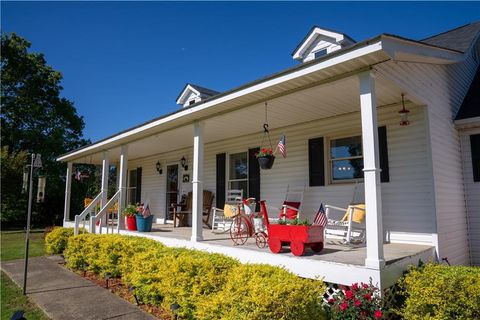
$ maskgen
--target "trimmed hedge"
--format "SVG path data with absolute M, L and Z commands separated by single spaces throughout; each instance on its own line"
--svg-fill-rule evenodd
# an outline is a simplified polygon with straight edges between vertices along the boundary
M 433 264 L 428 264 L 422 267 L 413 269 L 409 271 L 400 283 L 404 288 L 402 294 L 406 299 L 403 307 L 400 311 L 401 316 L 405 319 L 436 319 L 440 320 L 461 319 L 480 319 L 480 267 L 453 266 Z
M 322 281 L 300 278 L 281 268 L 263 265 L 240 264 L 237 260 L 221 255 L 186 249 L 168 248 L 156 241 L 144 238 L 118 235 L 102 235 L 84 234 L 69 238 L 64 254 L 69 268 L 76 269 L 85 269 L 103 275 L 106 271 L 115 276 L 120 276 L 126 285 L 135 287 L 137 297 L 141 302 L 163 307 L 169 311 L 171 303 L 178 303 L 181 307 L 178 314 L 182 319 L 324 319 L 325 315 L 322 309 L 322 296 L 326 287 Z
M 67 246 L 68 239 L 74 235 L 74 229 L 72 228 L 54 227 L 45 237 L 45 249 L 47 254 L 60 254 L 64 251 Z

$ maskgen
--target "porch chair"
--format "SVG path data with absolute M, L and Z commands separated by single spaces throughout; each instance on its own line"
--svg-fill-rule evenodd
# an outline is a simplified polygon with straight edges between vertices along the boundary
M 172 209 L 173 213 L 173 224 L 174 228 L 177 227 L 177 217 L 178 219 L 178 226 L 185 226 L 188 215 L 192 213 L 193 193 L 189 192 L 186 198 L 184 203 L 175 204 L 171 204 Z M 204 189 L 203 194 L 203 201 L 202 220 L 204 224 L 211 228 L 211 226 L 209 222 L 214 196 L 212 192 Z
M 352 199 L 347 208 L 343 208 L 326 204 L 325 206 L 326 214 L 328 221 L 327 225 L 325 228 L 325 237 L 330 236 L 333 238 L 338 238 L 343 239 L 343 242 L 348 244 L 353 243 L 363 243 L 365 240 L 366 231 L 365 222 L 365 215 L 366 215 L 364 199 L 365 198 L 364 191 L 364 184 L 356 182 L 353 189 Z
M 269 206 L 267 207 L 280 213 L 279 214 L 278 218 L 269 218 L 269 221 L 274 223 L 281 219 L 286 219 L 291 220 L 300 217 L 301 212 L 303 203 L 303 199 L 305 190 L 305 185 L 301 185 L 293 186 L 287 185 L 287 191 L 286 189 L 285 199 L 282 204 L 280 208 Z
M 230 214 L 225 215 L 225 209 L 231 206 L 237 206 L 242 205 L 243 194 L 243 190 L 230 189 L 226 191 L 226 196 L 225 207 L 222 209 L 214 207 L 213 206 L 212 231 L 219 230 L 223 232 L 228 231 L 233 220 L 229 215 Z

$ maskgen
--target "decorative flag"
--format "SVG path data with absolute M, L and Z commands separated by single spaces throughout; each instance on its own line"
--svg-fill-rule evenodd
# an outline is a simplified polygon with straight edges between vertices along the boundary
M 81 181 L 82 177 L 82 175 L 80 171 L 78 169 L 75 174 L 75 178 L 77 181 Z
M 286 149 L 286 143 L 285 136 L 283 133 L 280 138 L 280 140 L 277 146 L 277 148 L 280 152 L 282 154 L 283 158 L 286 158 L 287 154 Z
M 144 218 L 148 218 L 151 214 L 148 202 L 145 207 L 144 205 L 144 208 L 142 214 Z
M 319 209 L 315 217 L 312 225 L 320 225 L 324 227 L 327 225 L 328 221 L 325 210 L 324 209 L 323 204 L 321 204 Z

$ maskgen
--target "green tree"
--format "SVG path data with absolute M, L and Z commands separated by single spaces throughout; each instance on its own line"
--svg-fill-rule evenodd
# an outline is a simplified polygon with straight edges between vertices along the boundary
M 83 137 L 84 120 L 78 114 L 72 102 L 61 96 L 62 86 L 60 85 L 62 78 L 61 73 L 48 66 L 43 54 L 28 52 L 31 45 L 27 40 L 13 33 L 1 35 L 1 140 L 2 146 L 8 146 L 8 149 L 2 150 L 2 221 L 6 221 L 3 215 L 3 208 L 15 208 L 19 206 L 11 202 L 21 198 L 20 193 L 23 168 L 17 165 L 6 169 L 12 178 L 15 186 L 4 180 L 4 166 L 11 162 L 3 162 L 4 157 L 18 159 L 22 153 L 41 153 L 44 166 L 42 172 L 47 176 L 46 193 L 45 203 L 34 208 L 36 215 L 37 222 L 48 223 L 58 222 L 63 215 L 64 184 L 66 165 L 55 161 L 56 157 L 66 152 L 77 148 L 88 143 Z M 15 218 L 9 215 L 9 221 L 24 221 L 25 208 L 17 212 Z M 20 189 L 16 186 L 20 181 Z

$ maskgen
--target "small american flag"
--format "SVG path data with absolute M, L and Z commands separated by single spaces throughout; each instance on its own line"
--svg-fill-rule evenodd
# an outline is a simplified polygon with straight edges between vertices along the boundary
M 81 181 L 82 177 L 82 175 L 80 171 L 78 169 L 75 174 L 75 179 L 79 181 Z
M 283 157 L 284 158 L 286 158 L 287 154 L 286 149 L 286 144 L 285 135 L 282 134 L 280 138 L 280 140 L 277 146 L 278 150 L 279 150 Z
M 315 217 L 312 225 L 319 225 L 324 227 L 327 225 L 328 221 L 325 210 L 324 209 L 323 204 L 321 204 L 319 209 Z
M 142 212 L 143 217 L 146 218 L 150 216 L 151 214 L 149 206 L 149 204 L 146 204 L 146 206 L 144 206 L 144 208 Z

